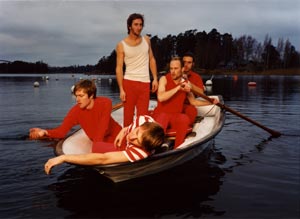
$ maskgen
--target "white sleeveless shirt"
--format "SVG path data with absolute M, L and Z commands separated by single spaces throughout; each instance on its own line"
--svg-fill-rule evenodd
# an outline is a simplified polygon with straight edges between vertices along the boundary
M 146 40 L 142 36 L 142 40 L 140 44 L 136 46 L 132 46 L 128 45 L 123 39 L 122 41 L 124 52 L 124 62 L 126 66 L 126 68 L 124 78 L 125 79 L 136 81 L 145 82 L 150 82 L 149 69 L 149 46 Z

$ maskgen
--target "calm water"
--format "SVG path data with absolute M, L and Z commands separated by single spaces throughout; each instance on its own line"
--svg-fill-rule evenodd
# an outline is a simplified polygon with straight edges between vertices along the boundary
M 210 157 L 194 160 L 183 166 L 158 174 L 115 185 L 89 169 L 64 164 L 54 168 L 50 176 L 43 174 L 43 163 L 53 155 L 53 146 L 56 142 L 46 141 L 29 141 L 27 138 L 29 127 L 41 127 L 48 128 L 57 126 L 75 101 L 71 94 L 71 87 L 82 75 L 66 75 L 49 75 L 50 81 L 44 81 L 40 75 L 16 75 L 12 76 L 0 75 L 0 218 L 173 218 L 300 218 L 300 212 L 300 97 L 300 76 L 241 76 L 235 81 L 233 77 L 218 76 L 213 79 L 214 84 L 209 93 L 223 95 L 226 105 L 260 123 L 283 134 L 280 138 L 271 138 L 269 133 L 234 115 L 227 113 L 226 123 L 221 133 L 215 138 L 214 147 Z M 107 77 L 97 81 L 98 94 L 111 97 L 114 103 L 118 103 L 118 90 L 115 79 L 110 83 Z M 258 82 L 256 87 L 248 87 L 247 83 L 252 80 Z M 41 87 L 33 88 L 34 81 L 39 81 Z

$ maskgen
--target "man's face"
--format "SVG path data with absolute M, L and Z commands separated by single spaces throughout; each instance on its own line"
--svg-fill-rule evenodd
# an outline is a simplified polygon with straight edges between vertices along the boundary
M 188 56 L 184 56 L 183 59 L 183 64 L 184 64 L 183 68 L 183 72 L 186 73 L 187 73 L 192 70 L 192 69 L 194 65 L 193 58 Z
M 127 142 L 129 142 L 129 143 L 137 146 L 142 147 L 142 136 L 145 130 L 141 127 L 138 127 L 136 128 L 129 133 L 128 134 L 126 137 L 127 138 Z
M 142 19 L 135 19 L 135 21 L 134 19 L 130 28 L 130 32 L 136 36 L 139 36 L 141 34 L 143 27 L 143 23 Z
M 75 92 L 76 100 L 77 103 L 81 109 L 85 109 L 89 107 L 91 105 L 93 98 L 93 96 L 89 97 L 88 98 L 88 94 L 82 89 L 80 89 Z
M 170 70 L 171 76 L 173 80 L 177 80 L 182 77 L 182 69 L 180 60 L 172 60 L 170 63 Z

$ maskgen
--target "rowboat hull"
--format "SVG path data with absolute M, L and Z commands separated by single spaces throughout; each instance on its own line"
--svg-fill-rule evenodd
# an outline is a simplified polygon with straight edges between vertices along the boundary
M 176 149 L 152 155 L 146 159 L 131 163 L 132 162 L 93 166 L 99 173 L 115 182 L 119 182 L 156 173 L 163 171 L 182 164 L 202 154 L 209 146 L 214 138 L 221 130 L 224 124 L 225 118 L 225 111 L 216 106 L 203 106 L 197 107 L 198 111 L 198 116 L 202 118 L 201 121 L 196 122 L 193 128 L 193 132 L 195 132 L 196 136 L 186 138 L 185 142 Z M 79 130 L 68 138 L 59 142 L 56 147 L 56 155 L 65 154 L 79 154 L 91 152 L 91 143 L 85 134 L 83 130 Z M 121 125 L 122 123 L 123 108 L 121 108 L 113 112 L 112 115 Z M 156 106 L 156 101 L 151 101 L 150 106 L 150 110 Z M 222 104 L 223 100 L 221 96 L 212 96 L 219 99 Z

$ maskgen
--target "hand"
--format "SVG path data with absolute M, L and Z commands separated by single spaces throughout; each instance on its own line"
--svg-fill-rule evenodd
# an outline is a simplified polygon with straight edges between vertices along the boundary
M 44 170 L 46 174 L 50 174 L 50 172 L 52 168 L 53 167 L 57 165 L 62 164 L 64 161 L 64 155 L 60 155 L 62 156 L 55 157 L 50 159 L 46 162 L 44 166 Z
M 190 92 L 191 91 L 191 87 L 188 81 L 183 81 L 185 82 L 180 83 L 181 90 L 185 91 L 186 92 Z
M 220 101 L 216 98 L 211 98 L 212 103 L 214 104 L 218 104 L 219 102 Z
M 31 128 L 29 134 L 29 138 L 35 140 L 35 139 L 39 139 L 43 137 L 47 136 L 47 134 L 48 134 L 46 130 L 39 128 Z
M 126 94 L 124 90 L 121 90 L 120 93 L 120 100 L 123 102 L 127 101 L 126 100 Z
M 127 131 L 128 127 L 126 127 L 122 129 L 118 134 L 115 139 L 114 144 L 116 147 L 121 147 L 122 142 L 125 136 L 125 134 Z
M 152 88 L 151 92 L 153 93 L 157 91 L 158 87 L 158 83 L 157 79 L 155 80 L 153 80 L 152 83 Z

